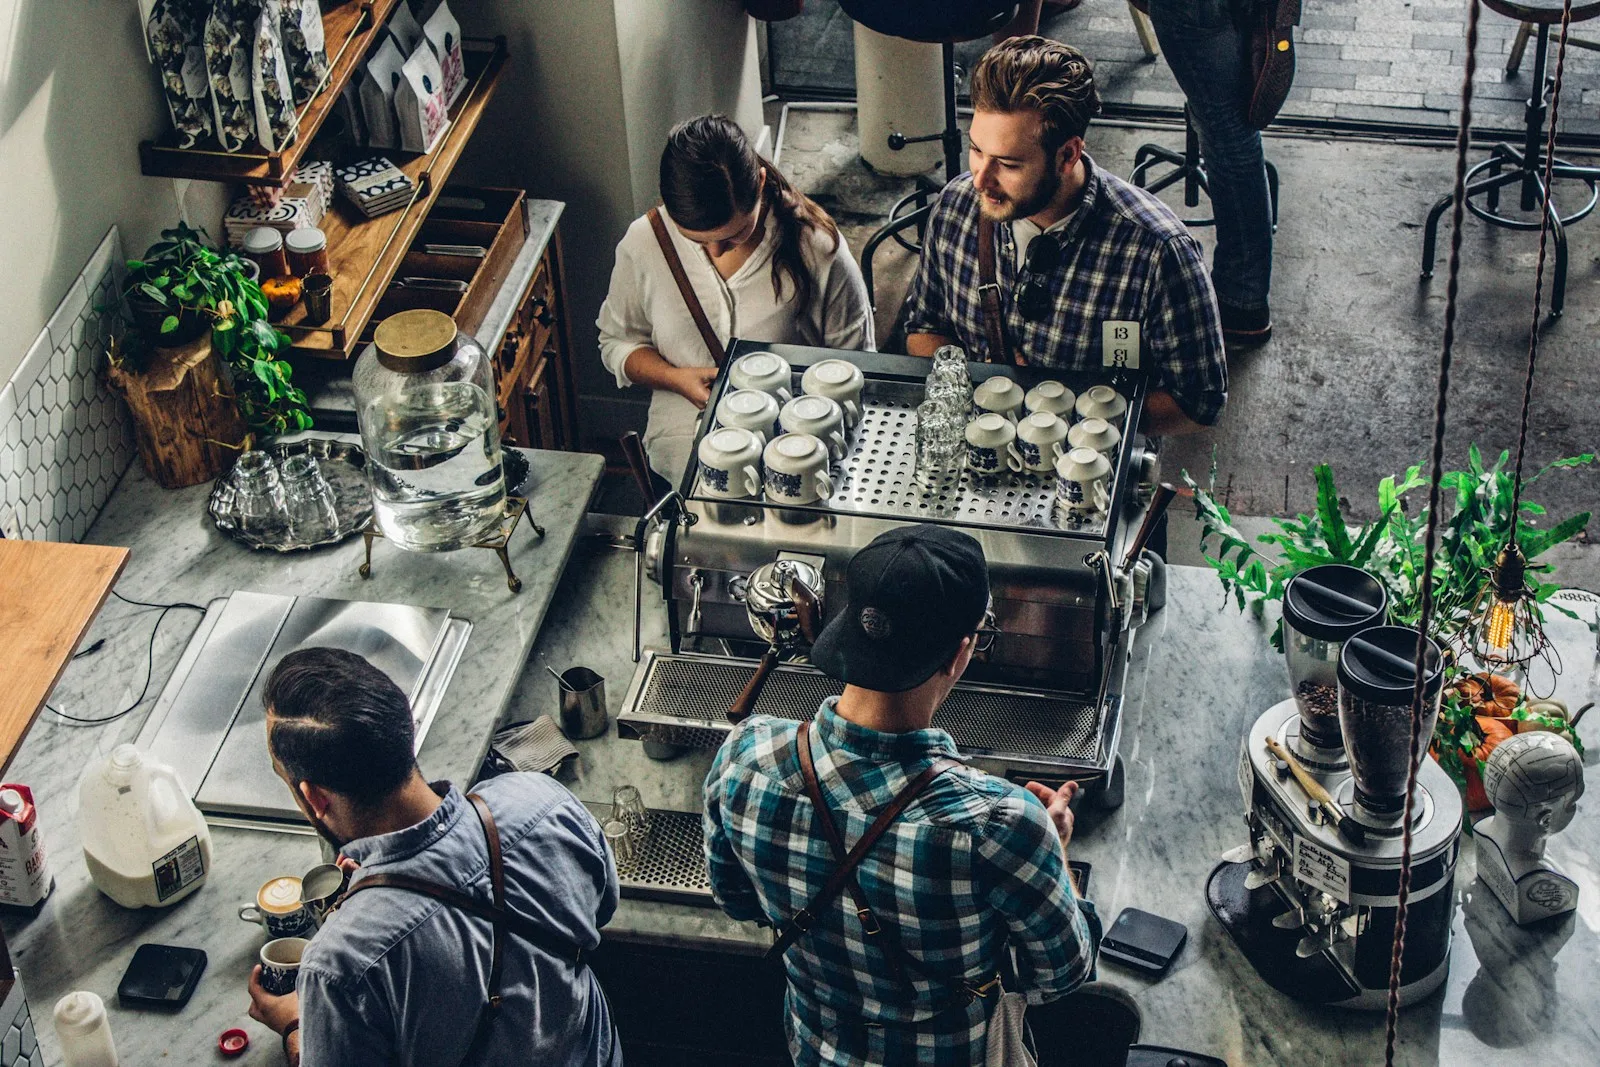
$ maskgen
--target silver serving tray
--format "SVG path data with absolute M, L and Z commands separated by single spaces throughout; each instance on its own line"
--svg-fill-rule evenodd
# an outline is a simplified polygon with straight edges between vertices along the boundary
M 373 510 L 371 492 L 365 471 L 366 456 L 360 445 L 328 438 L 308 438 L 291 443 L 270 445 L 264 448 L 280 465 L 287 457 L 297 454 L 315 455 L 333 493 L 337 525 L 332 536 L 312 542 L 298 540 L 291 535 L 286 521 L 259 531 L 243 529 L 240 524 L 232 467 L 217 479 L 208 500 L 208 511 L 219 530 L 252 549 L 291 552 L 339 543 L 359 533 L 371 519 Z

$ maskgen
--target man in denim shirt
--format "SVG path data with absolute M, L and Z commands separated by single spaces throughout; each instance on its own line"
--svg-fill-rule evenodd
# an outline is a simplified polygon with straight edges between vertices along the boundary
M 486 1009 L 491 961 L 491 923 L 429 896 L 397 888 L 375 888 L 353 894 L 325 923 L 303 955 L 296 992 L 277 998 L 261 989 L 258 967 L 250 979 L 251 1015 L 281 1034 L 290 1064 L 308 1067 L 447 1067 L 526 1063 L 619 1067 L 623 1061 L 606 1000 L 591 969 L 506 934 L 499 1006 L 476 1048 L 478 1019 Z M 275 670 L 265 689 L 269 746 L 278 773 L 289 785 L 304 815 L 355 870 L 352 887 L 374 874 L 411 876 L 491 902 L 488 847 L 484 827 L 464 795 L 447 783 L 427 784 L 415 764 L 413 723 L 407 698 L 384 673 L 349 651 L 315 647 L 289 654 Z M 491 810 L 502 845 L 506 909 L 534 923 L 553 942 L 593 950 L 618 903 L 618 877 L 597 823 L 575 796 L 548 776 L 517 773 L 488 780 L 476 790 Z
M 816 909 L 814 921 L 786 952 L 788 1045 L 797 1065 L 841 1067 L 968 1067 L 983 1063 L 996 974 L 1004 952 L 1013 952 L 1019 989 L 1035 1004 L 1061 997 L 1086 980 L 1093 970 L 1099 924 L 1091 904 L 1077 900 L 1068 878 L 1065 851 L 1072 829 L 1072 783 L 1057 792 L 1035 782 L 1024 788 L 959 764 L 944 768 L 891 825 L 854 872 L 873 916 L 887 932 L 869 933 L 848 892 Z M 837 866 L 798 763 L 799 730 L 809 731 L 819 789 L 850 848 L 903 789 L 933 763 L 959 758 L 949 734 L 929 726 L 934 713 L 961 676 L 974 651 L 991 640 L 986 562 L 976 539 L 947 527 L 919 524 L 895 528 L 856 553 L 846 573 L 847 603 L 833 616 L 812 650 L 812 663 L 846 684 L 842 696 L 826 700 L 810 723 L 753 715 L 734 730 L 718 754 L 704 787 L 704 829 L 713 893 L 729 916 L 783 926 L 817 896 Z

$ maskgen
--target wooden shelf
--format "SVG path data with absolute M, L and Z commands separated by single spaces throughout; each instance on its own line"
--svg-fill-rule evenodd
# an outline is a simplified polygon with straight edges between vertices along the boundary
M 417 192 L 409 207 L 369 220 L 339 197 L 320 222 L 327 239 L 330 270 L 334 278 L 332 318 L 319 327 L 304 323 L 304 305 L 298 305 L 277 325 L 289 334 L 293 342 L 289 358 L 350 359 L 356 354 L 361 336 L 420 227 L 473 134 L 498 83 L 507 55 L 505 39 L 462 41 L 468 88 L 454 108 L 449 125 L 433 151 L 404 160 L 401 153 L 373 150 L 395 161 L 417 184 Z
M 299 135 L 292 144 L 278 152 L 265 152 L 255 142 L 241 152 L 228 153 L 215 146 L 178 149 L 175 134 L 170 131 L 159 140 L 140 143 L 141 170 L 146 176 L 276 185 L 284 185 L 291 179 L 311 143 L 351 78 L 358 76 L 364 62 L 399 0 L 349 0 L 323 11 L 324 34 L 331 68 L 323 88 L 299 111 Z

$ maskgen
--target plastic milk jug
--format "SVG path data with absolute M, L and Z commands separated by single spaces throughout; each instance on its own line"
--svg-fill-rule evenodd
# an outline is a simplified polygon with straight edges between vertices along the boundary
M 79 785 L 79 820 L 86 862 L 92 881 L 102 892 L 123 907 L 165 907 L 199 889 L 211 867 L 211 842 L 208 828 L 171 767 L 150 760 L 130 743 L 116 747 L 107 760 L 88 767 Z
M 0 905 L 31 909 L 49 895 L 54 885 L 38 830 L 38 819 L 31 791 L 26 785 L 0 785 Z

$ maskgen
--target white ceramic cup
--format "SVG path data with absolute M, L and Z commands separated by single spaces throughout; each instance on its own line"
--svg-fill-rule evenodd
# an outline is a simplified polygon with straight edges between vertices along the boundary
M 1056 461 L 1065 449 L 1065 442 L 1069 435 L 1068 425 L 1057 415 L 1049 412 L 1035 412 L 1024 417 L 1017 425 L 1017 446 L 1022 457 L 1024 469 L 1035 472 L 1049 472 L 1054 470 Z
M 987 411 L 998 414 L 1014 422 L 1023 406 L 1024 394 L 1020 386 L 1012 379 L 1003 375 L 995 375 L 980 383 L 974 390 L 973 401 L 980 414 Z
M 1047 412 L 1058 416 L 1066 421 L 1071 421 L 1076 398 L 1075 394 L 1062 383 L 1057 381 L 1047 380 L 1040 383 L 1026 393 L 1024 400 L 1024 406 L 1029 413 Z
M 965 432 L 968 471 L 979 476 L 994 476 L 1006 469 L 1019 473 L 1023 468 L 1022 456 L 1016 445 L 1016 427 L 1009 419 L 997 413 L 987 412 L 971 420 L 967 425 Z
M 780 426 L 783 431 L 810 434 L 822 440 L 827 446 L 832 460 L 836 462 L 844 457 L 848 447 L 844 412 L 837 402 L 825 396 L 807 394 L 795 398 L 784 405 L 780 414 Z
M 1112 469 L 1110 462 L 1104 455 L 1090 448 L 1071 448 L 1056 461 L 1057 485 L 1057 503 L 1070 511 L 1083 513 L 1107 511 L 1109 506 L 1109 480 Z
M 854 428 L 862 418 L 861 397 L 865 379 L 859 367 L 845 359 L 826 359 L 812 365 L 802 374 L 801 387 L 804 393 L 833 399 L 843 411 L 847 428 Z
M 1100 418 L 1114 425 L 1119 425 L 1127 409 L 1127 403 L 1124 397 L 1110 386 L 1098 385 L 1091 387 L 1078 396 L 1075 405 L 1075 410 L 1081 419 Z
M 1122 435 L 1117 427 L 1098 417 L 1090 417 L 1082 420 L 1072 426 L 1068 434 L 1069 447 L 1087 447 L 1103 454 L 1109 459 L 1113 458 L 1122 441 Z
M 828 474 L 829 458 L 827 447 L 817 436 L 800 433 L 784 433 L 768 443 L 763 453 L 766 495 L 769 503 L 806 504 L 831 498 L 834 484 Z
M 713 431 L 702 438 L 697 452 L 700 463 L 700 481 L 703 493 L 722 498 L 745 498 L 759 496 L 762 483 L 760 465 L 763 444 L 755 431 L 738 427 L 725 427 Z
M 750 430 L 760 438 L 762 444 L 779 433 L 778 424 L 780 408 L 779 402 L 772 394 L 754 389 L 740 389 L 727 393 L 719 402 L 715 411 L 718 424 L 725 427 L 735 427 Z
M 739 358 L 729 369 L 729 384 L 736 389 L 754 389 L 771 394 L 780 404 L 788 402 L 792 397 L 791 389 L 792 371 L 787 361 L 774 353 L 762 351 L 749 353 Z

